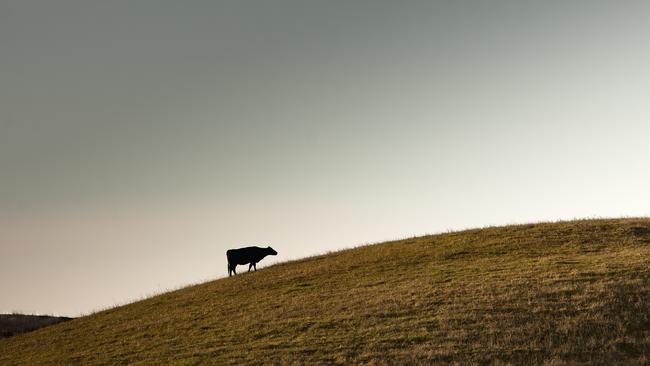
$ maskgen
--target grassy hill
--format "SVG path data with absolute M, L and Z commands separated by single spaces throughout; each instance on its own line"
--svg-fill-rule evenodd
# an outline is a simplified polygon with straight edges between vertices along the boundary
M 8 337 L 22 333 L 27 332 L 64 321 L 70 320 L 72 318 L 42 315 L 10 314 L 0 314 L 0 338 Z
M 0 364 L 157 364 L 326 363 L 384 363 L 597 364 L 650 364 L 650 219 L 620 219 L 547 223 L 480 229 L 387 242 L 276 265 L 251 273 L 204 283 L 6 339 L 0 340 Z

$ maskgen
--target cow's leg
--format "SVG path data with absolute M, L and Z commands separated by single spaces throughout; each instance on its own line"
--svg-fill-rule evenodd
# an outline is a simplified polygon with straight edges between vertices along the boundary
M 254 270 L 256 271 L 256 263 L 253 263 Z
M 232 274 L 230 263 L 228 263 L 228 269 L 229 277 L 233 275 Z
M 249 273 L 252 267 L 253 267 L 253 263 L 251 263 L 250 262 L 248 271 Z
M 233 274 L 237 275 L 235 274 L 237 274 L 236 271 L 236 266 L 237 266 L 236 264 L 232 264 L 231 267 Z

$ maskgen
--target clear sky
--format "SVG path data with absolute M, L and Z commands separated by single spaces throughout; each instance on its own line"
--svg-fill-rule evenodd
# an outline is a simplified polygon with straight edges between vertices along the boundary
M 485 225 L 598 216 L 645 215 L 650 214 L 650 66 L 650 1 L 304 1 L 32 1 L 0 1 L 0 279 L 0 312 L 12 311 L 77 315 L 128 301 L 166 289 L 227 275 L 225 249 L 247 245 L 274 246 L 280 256 L 262 261 L 263 265 L 365 243 Z

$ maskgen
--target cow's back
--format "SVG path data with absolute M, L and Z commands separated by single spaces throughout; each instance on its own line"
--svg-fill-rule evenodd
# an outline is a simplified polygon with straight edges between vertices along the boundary
M 263 248 L 252 246 L 253 247 L 248 247 L 236 249 L 230 249 L 226 251 L 227 258 L 229 263 L 234 264 L 245 264 L 258 261 L 264 257 Z

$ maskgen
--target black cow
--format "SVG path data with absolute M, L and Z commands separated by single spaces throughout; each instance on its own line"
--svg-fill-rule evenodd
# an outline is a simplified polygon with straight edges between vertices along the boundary
M 252 267 L 256 270 L 256 264 L 261 260 L 268 255 L 277 255 L 278 253 L 270 247 L 264 248 L 254 246 L 227 250 L 226 254 L 228 262 L 229 277 L 233 272 L 236 276 L 236 272 L 235 270 L 237 265 L 242 265 L 249 264 L 249 273 Z

